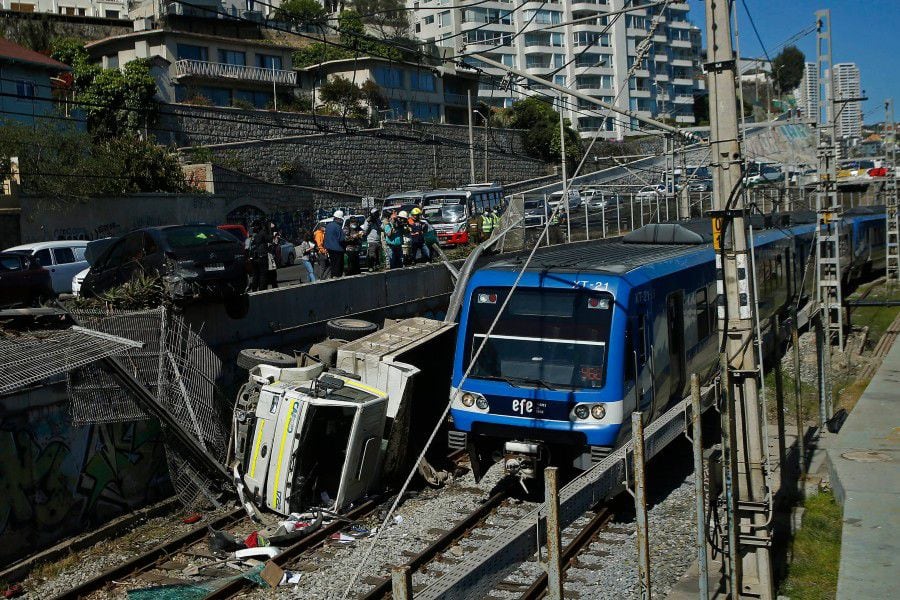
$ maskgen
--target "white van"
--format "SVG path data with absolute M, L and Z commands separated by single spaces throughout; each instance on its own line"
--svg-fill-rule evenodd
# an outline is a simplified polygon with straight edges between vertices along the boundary
M 88 242 L 84 240 L 61 240 L 56 241 L 27 244 L 9 248 L 4 251 L 33 257 L 46 269 L 50 272 L 53 290 L 56 294 L 65 293 L 71 293 L 73 276 L 89 266 L 85 258 L 85 250 Z

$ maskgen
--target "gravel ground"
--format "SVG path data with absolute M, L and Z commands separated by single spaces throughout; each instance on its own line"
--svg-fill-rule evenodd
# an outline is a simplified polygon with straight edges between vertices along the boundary
M 470 471 L 459 477 L 443 489 L 426 489 L 400 506 L 396 514 L 401 517 L 402 522 L 389 525 L 379 537 L 359 580 L 354 583 L 354 594 L 364 593 L 373 587 L 374 578 L 389 576 L 391 566 L 408 562 L 409 556 L 422 550 L 452 526 L 477 508 L 499 481 L 502 473 L 500 469 L 494 468 L 477 485 Z M 348 544 L 330 543 L 327 547 L 302 558 L 287 569 L 302 572 L 300 583 L 295 586 L 283 586 L 274 591 L 259 589 L 246 595 L 252 598 L 313 598 L 325 600 L 340 598 L 374 539 L 368 538 Z M 372 517 L 363 524 L 373 529 L 380 526 L 380 517 Z
M 90 548 L 63 558 L 55 562 L 37 567 L 23 583 L 26 593 L 23 597 L 44 600 L 55 596 L 78 585 L 123 562 L 131 559 L 161 543 L 195 528 L 198 524 L 187 525 L 182 522 L 183 513 L 179 512 L 174 514 L 157 517 L 135 527 L 120 537 L 100 542 Z M 203 520 L 210 521 L 226 511 L 205 513 Z

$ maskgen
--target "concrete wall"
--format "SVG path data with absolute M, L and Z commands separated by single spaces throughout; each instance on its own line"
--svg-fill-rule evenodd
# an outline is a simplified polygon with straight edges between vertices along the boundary
M 95 198 L 82 202 L 75 202 L 60 206 L 45 199 L 21 197 L 21 243 L 63 239 L 95 239 L 122 234 L 139 227 L 195 222 L 224 223 L 234 214 L 250 211 L 261 216 L 271 216 L 279 214 L 291 215 L 297 211 L 297 202 L 288 198 L 244 196 L 232 197 L 198 194 L 161 194 L 137 194 L 126 197 Z M 287 216 L 275 220 L 286 220 Z
M 115 517 L 172 495 L 159 424 L 154 421 L 132 422 L 112 425 L 72 426 L 68 412 L 65 382 L 36 387 L 19 394 L 3 397 L 0 412 L 0 516 L 0 566 L 47 547 L 66 537 L 97 527 Z
M 324 335 L 325 321 L 335 318 L 352 315 L 380 323 L 383 319 L 420 315 L 441 319 L 453 286 L 448 270 L 442 263 L 387 271 L 251 293 L 249 313 L 240 320 L 230 319 L 220 305 L 199 305 L 186 307 L 185 317 L 193 328 L 224 360 L 241 348 L 256 347 L 279 348 L 287 351 L 303 348 L 308 341 Z

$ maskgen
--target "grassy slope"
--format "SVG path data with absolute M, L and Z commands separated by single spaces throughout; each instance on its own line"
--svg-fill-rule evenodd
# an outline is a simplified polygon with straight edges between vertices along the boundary
M 842 509 L 836 502 L 831 492 L 823 492 L 806 500 L 802 526 L 792 542 L 792 560 L 788 569 L 788 575 L 778 592 L 794 600 L 822 600 L 835 598 L 836 594 L 840 555 L 842 520 Z

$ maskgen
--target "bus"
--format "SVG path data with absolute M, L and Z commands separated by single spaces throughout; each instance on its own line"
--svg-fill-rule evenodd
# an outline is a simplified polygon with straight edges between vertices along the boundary
M 503 185 L 492 183 L 470 185 L 458 188 L 433 190 L 424 194 L 422 201 L 424 217 L 435 228 L 441 246 L 454 246 L 469 243 L 468 223 L 470 219 L 488 209 L 502 212 L 504 204 Z

